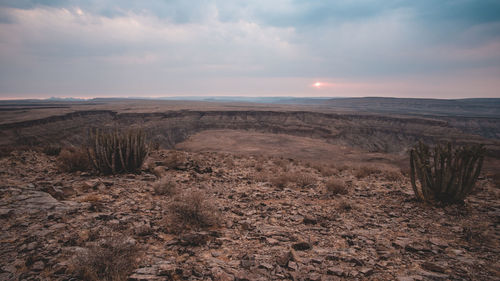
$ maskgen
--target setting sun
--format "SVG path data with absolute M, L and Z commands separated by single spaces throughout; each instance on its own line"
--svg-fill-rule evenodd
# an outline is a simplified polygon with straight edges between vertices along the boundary
M 320 82 L 316 82 L 315 84 L 314 82 L 314 87 L 319 88 L 320 88 L 322 84 Z

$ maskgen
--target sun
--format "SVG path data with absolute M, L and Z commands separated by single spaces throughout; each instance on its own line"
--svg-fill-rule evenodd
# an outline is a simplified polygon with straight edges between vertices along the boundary
M 323 85 L 321 84 L 323 83 L 317 82 L 313 84 L 314 87 L 319 88 Z

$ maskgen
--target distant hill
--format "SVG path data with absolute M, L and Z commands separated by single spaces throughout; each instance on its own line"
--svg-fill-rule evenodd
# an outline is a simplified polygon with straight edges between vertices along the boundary
M 310 98 L 284 97 L 174 97 L 161 99 L 174 100 L 211 101 L 216 102 L 246 102 L 276 104 L 305 105 L 315 105 L 327 108 L 366 112 L 420 115 L 447 116 L 482 117 L 500 117 L 500 98 L 480 98 L 458 99 L 435 99 L 401 98 L 370 97 L 358 98 L 334 98 L 314 97 Z
M 453 100 L 435 99 L 394 98 L 367 97 L 365 98 L 354 98 L 332 99 L 325 101 L 322 105 L 332 108 L 339 108 L 350 109 L 358 111 L 375 112 L 388 113 L 425 115 L 450 116 L 481 117 L 500 117 L 500 98 L 457 99 Z
M 39 107 L 64 107 L 78 105 L 89 105 L 104 104 L 123 101 L 138 101 L 145 100 L 152 101 L 156 100 L 169 101 L 198 101 L 214 103 L 244 103 L 286 105 L 298 105 L 313 106 L 324 109 L 370 113 L 414 115 L 427 116 L 438 116 L 445 117 L 449 116 L 462 117 L 487 117 L 500 118 L 500 98 L 441 99 L 397 98 L 374 97 L 354 98 L 297 97 L 248 97 L 226 96 L 210 96 L 200 97 L 192 96 L 184 97 L 181 96 L 177 97 L 145 98 L 136 97 L 124 98 L 96 98 L 87 100 L 67 98 L 58 98 L 22 100 L 0 100 L 0 110 L 13 110 L 6 107 L 18 107 L 17 109 L 28 107 L 32 108 Z

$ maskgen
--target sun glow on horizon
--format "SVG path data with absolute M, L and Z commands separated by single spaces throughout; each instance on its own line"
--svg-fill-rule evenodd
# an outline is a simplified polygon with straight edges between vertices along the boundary
M 332 83 L 317 81 L 310 85 L 310 86 L 319 90 L 320 89 L 329 88 L 334 86 L 334 84 Z

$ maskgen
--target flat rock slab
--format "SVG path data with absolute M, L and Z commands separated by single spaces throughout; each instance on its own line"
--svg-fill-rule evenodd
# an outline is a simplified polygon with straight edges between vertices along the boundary
M 74 202 L 59 201 L 47 192 L 38 191 L 26 189 L 21 189 L 19 194 L 3 199 L 1 203 L 2 207 L 2 214 L 7 215 L 13 213 L 17 214 L 26 213 L 31 214 L 36 213 L 41 211 L 54 210 L 68 210 L 77 207 L 78 203 Z

